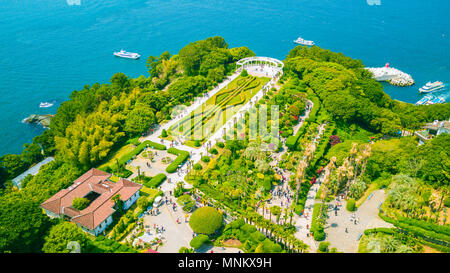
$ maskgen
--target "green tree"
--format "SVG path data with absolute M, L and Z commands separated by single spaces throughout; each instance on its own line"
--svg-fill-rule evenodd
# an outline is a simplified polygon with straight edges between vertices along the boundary
M 83 198 L 75 197 L 72 202 L 72 207 L 76 209 L 81 211 L 82 210 L 86 208 L 90 203 L 90 202 L 87 198 Z
M 144 106 L 138 106 L 130 112 L 127 116 L 125 123 L 125 131 L 130 133 L 133 134 L 138 134 L 143 132 L 147 130 L 150 126 L 152 124 L 155 122 L 155 117 L 153 111 L 148 108 Z
M 81 251 L 85 250 L 89 243 L 89 239 L 85 233 L 73 223 L 64 221 L 54 226 L 50 230 L 49 235 L 45 237 L 45 243 L 42 249 L 43 252 L 48 253 L 68 253 L 72 250 L 67 248 L 70 242 L 76 242 L 81 246 Z

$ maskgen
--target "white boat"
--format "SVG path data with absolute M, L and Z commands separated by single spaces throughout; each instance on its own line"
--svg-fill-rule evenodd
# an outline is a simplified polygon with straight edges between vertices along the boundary
M 444 103 L 445 101 L 445 99 L 441 97 L 435 97 L 435 98 L 427 102 L 426 104 L 429 105 L 441 103 Z
M 294 40 L 294 43 L 302 45 L 311 46 L 313 46 L 315 43 L 313 41 L 309 40 L 304 40 L 304 39 L 300 37 L 298 38 L 296 39 L 298 40 Z
M 430 96 L 426 96 L 424 97 L 420 100 L 415 103 L 415 105 L 423 105 L 425 104 L 433 98 L 435 97 Z
M 137 59 L 141 56 L 138 53 L 128 52 L 122 49 L 122 50 L 118 52 L 114 52 L 114 55 L 118 57 L 133 59 Z
M 53 103 L 45 102 L 41 102 L 39 106 L 41 108 L 45 108 L 52 107 L 53 105 Z
M 437 81 L 432 83 L 430 82 L 429 82 L 425 85 L 419 89 L 420 93 L 429 93 L 443 88 L 446 86 L 442 83 L 444 82 Z

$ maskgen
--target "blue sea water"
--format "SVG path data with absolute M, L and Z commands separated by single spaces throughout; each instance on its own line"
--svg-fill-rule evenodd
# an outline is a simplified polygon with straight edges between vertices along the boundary
M 417 84 L 408 88 L 399 88 L 385 85 L 385 90 L 392 98 L 413 103 L 420 99 L 417 89 L 428 81 L 440 80 L 450 84 L 450 2 L 442 0 L 245 0 L 82 0 L 0 0 L 0 154 L 21 152 L 23 144 L 42 132 L 41 126 L 22 123 L 23 119 L 32 114 L 55 113 L 58 105 L 69 98 L 71 91 L 80 89 L 86 84 L 107 82 L 115 72 L 123 72 L 132 77 L 147 75 L 145 63 L 148 55 L 158 55 L 167 50 L 176 54 L 185 44 L 216 35 L 223 36 L 231 47 L 247 46 L 260 56 L 267 56 L 283 59 L 294 46 L 292 41 L 299 36 L 316 41 L 317 45 L 362 60 L 366 66 L 382 66 L 388 61 L 392 66 L 412 75 Z M 143 55 L 139 61 L 116 58 L 111 52 L 123 49 Z M 39 102 L 56 101 L 52 108 L 39 108 Z

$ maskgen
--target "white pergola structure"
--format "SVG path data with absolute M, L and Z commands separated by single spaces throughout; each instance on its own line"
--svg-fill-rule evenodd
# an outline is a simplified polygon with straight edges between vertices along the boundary
M 279 71 L 282 72 L 284 65 L 284 63 L 280 60 L 268 57 L 248 57 L 238 61 L 236 64 L 238 70 L 245 68 L 244 69 L 255 66 L 267 66 L 271 67 L 271 68 Z

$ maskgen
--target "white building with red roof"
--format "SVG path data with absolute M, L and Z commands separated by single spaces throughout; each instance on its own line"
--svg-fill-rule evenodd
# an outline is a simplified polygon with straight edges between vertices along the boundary
M 75 180 L 73 184 L 69 187 L 60 191 L 40 205 L 49 217 L 58 217 L 60 218 L 67 217 L 85 231 L 96 236 L 105 230 L 113 221 L 112 216 L 115 211 L 115 203 L 112 199 L 115 195 L 120 195 L 120 199 L 123 203 L 123 209 L 126 210 L 134 204 L 139 197 L 139 192 L 143 185 L 141 185 L 122 178 L 116 183 L 109 180 L 111 174 L 93 168 Z M 72 207 L 72 203 L 75 198 L 88 198 L 91 202 L 87 207 L 81 210 L 76 209 Z

